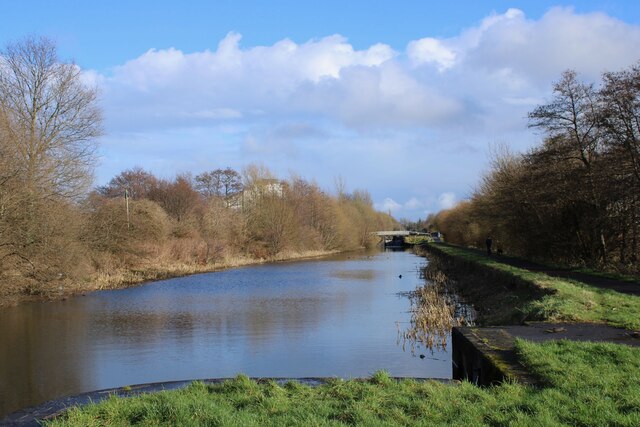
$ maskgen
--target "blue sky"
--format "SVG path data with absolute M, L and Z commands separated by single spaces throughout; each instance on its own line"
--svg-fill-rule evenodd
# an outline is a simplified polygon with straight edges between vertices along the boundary
M 71 1 L 7 2 L 3 7 L 0 45 L 29 34 L 45 35 L 57 41 L 61 57 L 75 60 L 84 70 L 87 83 L 100 87 L 107 134 L 101 139 L 101 162 L 96 172 L 96 183 L 101 184 L 123 169 L 139 165 L 165 176 L 229 166 L 240 169 L 250 163 L 262 163 L 282 177 L 293 171 L 331 190 L 336 177 L 341 175 L 348 187 L 369 189 L 377 206 L 399 217 L 421 218 L 468 196 L 487 167 L 491 146 L 504 143 L 517 151 L 525 150 L 541 138 L 526 128 L 526 113 L 549 97 L 551 84 L 565 68 L 574 68 L 587 80 L 597 80 L 602 71 L 623 69 L 640 59 L 640 1 L 514 1 L 510 2 L 344 1 L 303 2 L 302 1 L 265 1 L 157 1 L 105 2 Z

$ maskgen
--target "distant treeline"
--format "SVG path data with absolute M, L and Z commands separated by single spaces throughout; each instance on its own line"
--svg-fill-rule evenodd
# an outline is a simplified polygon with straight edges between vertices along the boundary
M 185 262 L 214 263 L 229 256 L 248 256 L 254 258 L 271 258 L 286 250 L 294 252 L 355 249 L 376 243 L 370 232 L 394 226 L 395 222 L 389 215 L 374 211 L 372 200 L 366 191 L 342 192 L 331 196 L 313 183 L 296 176 L 285 180 L 277 179 L 265 167 L 249 166 L 240 173 L 230 168 L 213 170 L 194 176 L 182 174 L 171 180 L 161 179 L 139 168 L 125 171 L 111 180 L 109 184 L 94 191 L 84 204 L 89 227 L 88 232 L 92 248 L 102 259 L 114 257 L 121 261 L 147 255 L 161 248 L 169 251 L 173 257 Z M 129 213 L 127 217 L 127 201 L 128 197 Z
M 598 86 L 580 81 L 574 71 L 566 71 L 553 88 L 553 97 L 548 104 L 539 106 L 529 113 L 529 127 L 542 131 L 545 136 L 543 143 L 524 154 L 514 154 L 503 148 L 495 154 L 490 172 L 485 176 L 471 198 L 451 209 L 442 211 L 428 221 L 432 227 L 440 230 L 448 241 L 465 245 L 482 246 L 487 236 L 492 236 L 496 246 L 512 254 L 564 264 L 573 264 L 638 272 L 640 247 L 640 63 L 622 71 L 604 73 Z
M 48 39 L 31 37 L 7 46 L 0 54 L 0 297 L 20 293 L 40 294 L 102 277 L 108 286 L 149 278 L 144 272 L 154 268 L 161 272 L 190 272 L 184 265 L 198 265 L 197 272 L 218 265 L 233 265 L 232 258 L 242 258 L 243 263 L 256 259 L 285 258 L 315 251 L 355 249 L 372 243 L 370 232 L 391 227 L 396 223 L 389 215 L 376 212 L 367 191 L 346 192 L 339 188 L 336 195 L 329 195 L 312 182 L 296 177 L 285 180 L 278 179 L 265 168 L 250 166 L 241 173 L 231 169 L 218 169 L 195 176 L 179 175 L 173 179 L 161 179 L 139 168 L 122 172 L 103 187 L 89 191 L 96 159 L 96 138 L 102 134 L 102 119 L 97 100 L 97 91 L 84 83 L 77 65 L 59 61 L 55 45 Z M 75 290 L 92 289 L 83 285 Z

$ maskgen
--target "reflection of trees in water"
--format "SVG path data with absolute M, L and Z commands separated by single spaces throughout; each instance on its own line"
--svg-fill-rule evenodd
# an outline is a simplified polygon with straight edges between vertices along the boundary
M 411 316 L 409 328 L 402 330 L 398 324 L 398 344 L 402 343 L 403 350 L 405 350 L 408 343 L 413 354 L 422 347 L 431 350 L 438 349 L 445 349 L 453 326 L 471 325 L 475 317 L 472 307 L 460 302 L 458 297 L 450 291 L 449 280 L 434 262 L 430 262 L 423 271 L 423 278 L 427 281 L 424 285 L 407 294 L 410 300 L 411 306 L 410 310 Z
M 0 418 L 7 413 L 60 396 L 77 393 L 92 388 L 93 381 L 90 367 L 82 350 L 87 347 L 88 333 L 88 313 L 70 302 L 62 304 L 25 304 L 21 306 L 4 310 L 0 314 Z
M 320 325 L 325 317 L 336 312 L 336 307 L 345 307 L 350 297 L 363 297 L 344 291 L 319 296 L 304 295 L 287 297 L 247 296 L 218 296 L 207 300 L 193 301 L 183 300 L 171 306 L 158 301 L 150 301 L 141 306 L 118 309 L 116 301 L 93 312 L 91 319 L 92 324 L 91 329 L 100 337 L 108 337 L 112 340 L 125 342 L 129 345 L 135 344 L 137 348 L 179 345 L 185 345 L 196 340 L 203 342 L 211 341 L 213 346 L 230 338 L 245 340 L 255 347 L 271 343 L 273 335 L 292 335 L 301 328 L 312 330 L 316 325 Z
M 375 279 L 376 272 L 371 269 L 356 269 L 352 270 L 337 270 L 332 272 L 330 276 L 346 280 L 358 280 L 371 281 Z

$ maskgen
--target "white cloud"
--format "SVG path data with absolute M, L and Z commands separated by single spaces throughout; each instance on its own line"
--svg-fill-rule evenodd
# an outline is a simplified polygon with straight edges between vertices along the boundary
M 86 82 L 101 87 L 109 142 L 114 147 L 131 145 L 127 141 L 152 141 L 159 153 L 171 145 L 183 147 L 173 155 L 178 162 L 201 165 L 207 156 L 236 165 L 256 160 L 305 173 L 323 182 L 332 182 L 333 175 L 342 174 L 359 186 L 370 189 L 382 209 L 418 217 L 427 210 L 449 207 L 473 186 L 485 164 L 484 153 L 489 142 L 502 141 L 525 150 L 536 138 L 527 128 L 526 113 L 549 97 L 552 82 L 567 68 L 573 68 L 587 79 L 596 80 L 602 71 L 623 69 L 640 59 L 640 26 L 627 24 L 601 13 L 579 14 L 568 8 L 554 8 L 535 21 L 516 8 L 490 16 L 453 37 L 439 38 L 429 35 L 407 43 L 406 51 L 398 52 L 382 42 L 359 50 L 338 34 L 299 43 L 286 38 L 268 46 L 242 47 L 240 34 L 231 32 L 212 49 L 188 54 L 176 48 L 152 49 L 102 75 L 89 69 L 82 74 Z M 190 135 L 197 135 L 199 157 L 193 161 Z M 429 184 L 428 192 L 417 187 Z M 110 156 L 119 156 L 116 151 L 108 151 Z
M 456 58 L 455 52 L 451 49 L 447 48 L 443 42 L 437 39 L 428 37 L 422 39 L 410 42 L 407 48 L 407 56 L 416 64 L 433 63 L 438 67 L 439 71 L 443 71 L 453 66 Z
M 457 202 L 457 199 L 455 193 L 451 192 L 446 192 L 439 195 L 438 200 L 438 204 L 440 209 L 449 209 L 455 206 Z
M 375 204 L 376 209 L 377 209 L 384 212 L 389 212 L 393 213 L 401 209 L 402 209 L 402 205 L 398 203 L 394 200 L 388 197 L 386 198 L 385 198 L 381 204 Z
M 241 47 L 241 35 L 232 32 L 219 42 L 215 51 L 185 53 L 176 48 L 152 49 L 114 69 L 108 77 L 90 71 L 84 74 L 87 81 L 102 86 L 110 127 L 116 130 L 146 129 L 150 127 L 189 127 L 229 119 L 278 119 L 294 116 L 322 118 L 353 129 L 389 128 L 409 126 L 444 129 L 455 123 L 477 131 L 515 125 L 512 120 L 492 120 L 511 110 L 521 126 L 527 110 L 548 93 L 551 81 L 569 66 L 591 78 L 597 78 L 602 71 L 622 68 L 636 61 L 640 42 L 640 28 L 599 13 L 580 15 L 567 8 L 553 8 L 539 20 L 528 20 L 521 10 L 509 9 L 506 13 L 489 15 L 476 26 L 448 39 L 428 37 L 408 42 L 406 52 L 397 52 L 382 42 L 358 51 L 343 36 L 333 35 L 299 44 L 286 38 L 269 46 Z
M 576 69 L 590 78 L 596 78 L 605 70 L 622 68 L 637 60 L 638 53 L 637 47 L 640 42 L 640 28 L 620 21 L 601 13 L 577 14 L 570 8 L 551 8 L 539 21 L 528 20 L 521 11 L 512 11 L 484 21 L 480 28 L 473 31 L 473 45 L 466 48 L 465 60 L 469 66 L 497 72 L 501 70 L 508 70 L 513 74 L 537 83 L 548 84 L 548 79 L 556 79 L 561 71 L 568 68 Z M 465 33 L 459 39 L 465 41 Z
M 191 112 L 187 112 L 183 113 L 183 116 L 187 117 L 189 116 L 197 118 L 206 119 L 238 119 L 242 117 L 242 113 L 236 110 L 229 108 L 215 108 L 217 109 L 202 110 Z
M 417 198 L 416 197 L 412 197 L 404 204 L 404 208 L 408 209 L 409 210 L 414 210 L 423 208 L 425 205 L 425 203 L 421 201 Z
M 389 197 L 384 198 L 383 202 L 374 203 L 374 207 L 380 211 L 389 212 L 398 218 L 425 218 L 432 209 L 438 209 L 439 205 L 434 202 L 434 198 L 423 198 L 412 196 L 405 203 L 400 203 Z

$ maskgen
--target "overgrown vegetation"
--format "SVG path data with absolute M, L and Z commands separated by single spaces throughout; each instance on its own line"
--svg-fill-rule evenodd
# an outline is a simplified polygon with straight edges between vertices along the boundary
M 640 424 L 640 349 L 619 345 L 561 341 L 538 344 L 518 341 L 516 345 L 520 358 L 545 385 L 541 390 L 512 383 L 482 389 L 465 382 L 457 386 L 446 385 L 434 381 L 394 380 L 381 371 L 368 380 L 330 380 L 327 384 L 313 388 L 292 381 L 281 386 L 272 381 L 256 383 L 243 375 L 222 384 L 208 385 L 197 382 L 185 389 L 130 398 L 111 398 L 102 403 L 72 410 L 61 418 L 48 424 L 55 426 L 119 425 L 395 425 L 625 425 L 631 426 Z
M 456 296 L 450 292 L 451 286 L 447 277 L 441 270 L 431 268 L 431 262 L 423 272 L 427 283 L 414 291 L 409 293 L 411 317 L 409 327 L 405 330 L 399 330 L 398 335 L 402 342 L 403 350 L 406 350 L 407 342 L 413 355 L 422 347 L 429 350 L 447 348 L 447 341 L 453 327 L 464 325 L 473 320 L 465 318 L 465 314 L 456 310 L 457 303 Z
M 482 255 L 476 251 L 444 244 L 429 244 L 430 251 L 435 253 L 435 258 L 431 262 L 435 268 L 447 274 L 455 272 L 455 289 L 472 301 L 478 310 L 480 322 L 493 325 L 519 323 L 525 320 L 540 320 L 570 322 L 589 322 L 604 323 L 629 329 L 640 329 L 640 296 L 622 294 L 611 290 L 597 288 L 577 281 L 552 277 L 540 272 L 535 272 L 519 268 L 503 263 L 498 259 Z M 456 257 L 454 262 L 447 262 L 448 257 Z
M 539 106 L 529 113 L 530 127 L 542 132 L 545 138 L 543 143 L 524 154 L 515 154 L 500 148 L 495 154 L 491 169 L 471 198 L 448 210 L 442 211 L 428 221 L 430 226 L 442 232 L 447 241 L 461 245 L 482 247 L 487 236 L 492 236 L 496 246 L 511 254 L 568 265 L 575 265 L 640 274 L 640 139 L 640 63 L 625 70 L 605 73 L 599 86 L 580 81 L 575 72 L 567 70 L 553 88 L 553 97 L 548 104 Z
M 0 51 L 0 305 L 25 296 L 55 296 L 69 292 L 112 287 L 144 280 L 260 261 L 284 259 L 363 247 L 376 242 L 369 232 L 394 227 L 395 221 L 388 215 L 374 211 L 370 195 L 365 191 L 326 193 L 316 184 L 296 176 L 282 180 L 263 167 L 249 166 L 240 172 L 228 168 L 211 170 L 197 175 L 181 174 L 172 179 L 162 179 L 138 167 L 121 172 L 105 186 L 89 191 L 97 146 L 96 137 L 101 134 L 101 117 L 96 90 L 83 83 L 78 66 L 60 61 L 54 43 L 44 38 L 27 38 Z

